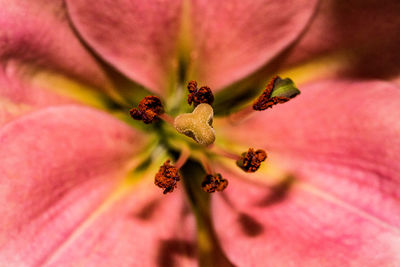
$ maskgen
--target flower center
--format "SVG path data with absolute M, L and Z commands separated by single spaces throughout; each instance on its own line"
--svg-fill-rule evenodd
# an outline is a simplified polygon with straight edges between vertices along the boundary
M 151 123 L 159 118 L 176 129 L 176 131 L 191 138 L 197 143 L 209 150 L 212 154 L 235 160 L 237 166 L 246 172 L 256 172 L 260 167 L 262 162 L 268 158 L 265 150 L 250 148 L 245 152 L 240 155 L 225 150 L 219 147 L 214 143 L 216 139 L 215 132 L 212 126 L 214 112 L 212 106 L 214 99 L 211 89 L 205 85 L 198 89 L 196 81 L 190 81 L 188 85 L 188 104 L 195 107 L 192 113 L 179 114 L 175 119 L 166 113 L 161 101 L 157 96 L 147 96 L 140 101 L 138 107 L 130 110 L 131 117 L 136 120 L 140 120 L 147 124 Z M 272 107 L 277 104 L 284 103 L 297 96 L 300 92 L 289 78 L 281 79 L 278 75 L 269 82 L 264 91 L 253 104 L 230 116 L 235 121 L 244 119 L 255 112 L 265 110 Z M 164 194 L 171 192 L 177 187 L 177 183 L 181 180 L 179 169 L 183 166 L 190 155 L 190 151 L 185 147 L 175 164 L 171 164 L 170 158 L 161 166 L 158 172 L 155 176 L 155 185 L 163 189 Z M 202 188 L 205 192 L 212 193 L 216 191 L 223 191 L 228 185 L 228 180 L 224 179 L 220 174 L 214 172 L 212 164 L 204 154 L 200 160 L 206 175 L 202 184 Z

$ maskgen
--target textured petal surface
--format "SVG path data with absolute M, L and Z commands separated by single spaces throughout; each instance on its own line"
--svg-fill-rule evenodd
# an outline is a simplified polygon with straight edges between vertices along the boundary
M 290 44 L 298 37 L 309 21 L 317 5 L 317 1 L 294 1 L 290 0 L 278 1 L 265 0 L 249 1 L 232 0 L 224 1 L 193 0 L 191 6 L 192 33 L 193 49 L 191 60 L 195 67 L 195 78 L 199 80 L 201 84 L 207 84 L 216 90 L 233 82 L 247 75 L 269 61 Z
M 214 224 L 224 250 L 231 261 L 238 266 L 377 266 L 397 266 L 400 261 L 398 253 L 400 242 L 400 232 L 398 227 L 394 227 L 326 193 L 302 183 L 295 183 L 281 199 L 276 197 L 276 192 L 261 184 L 252 184 L 243 182 L 247 179 L 237 179 L 238 175 L 227 172 L 222 173 L 230 179 L 229 190 L 227 189 L 224 197 L 216 195 L 213 202 L 213 210 Z M 321 179 L 325 176 L 316 176 Z
M 111 191 L 119 176 L 123 175 L 122 170 L 135 152 L 135 143 L 143 139 L 128 127 L 106 115 L 89 109 L 75 106 L 64 106 L 46 109 L 27 115 L 5 125 L 0 131 L 1 154 L 2 160 L 0 166 L 1 188 L 1 213 L 3 217 L 1 225 L 0 243 L 2 264 L 23 265 L 35 265 L 55 249 L 106 195 Z
M 87 225 L 83 226 L 78 235 L 73 237 L 54 255 L 47 262 L 49 266 L 134 266 L 197 266 L 195 236 L 195 221 L 184 198 L 183 191 L 177 190 L 166 196 L 153 184 L 153 177 L 149 177 L 144 183 L 126 193 L 126 197 L 122 198 L 111 205 L 108 210 L 100 214 Z
M 215 225 L 230 258 L 239 265 L 266 261 L 272 266 L 297 266 L 299 262 L 309 266 L 397 266 L 400 261 L 397 251 L 400 245 L 399 175 L 400 127 L 398 119 L 400 115 L 399 104 L 400 90 L 391 84 L 377 81 L 363 82 L 339 81 L 324 81 L 302 87 L 302 94 L 290 102 L 258 114 L 234 130 L 226 128 L 230 135 L 252 146 L 265 148 L 269 154 L 265 169 L 274 165 L 286 168 L 284 175 L 294 175 L 294 185 L 282 191 L 278 187 L 256 186 L 235 179 L 230 182 L 230 189 L 227 193 L 232 204 L 220 197 L 214 199 Z M 249 224 L 258 226 L 258 232 L 252 236 L 244 232 L 237 215 L 240 211 L 255 219 Z M 225 177 L 239 177 L 244 175 L 224 172 Z M 232 231 L 225 231 L 229 224 L 234 225 Z M 249 248 L 247 255 L 244 246 Z
M 339 73 L 343 76 L 354 77 L 393 78 L 399 77 L 400 71 L 400 53 L 398 47 L 400 40 L 400 2 L 396 0 L 386 0 L 377 2 L 373 0 L 363 0 L 341 1 L 322 1 L 314 19 L 305 35 L 281 63 L 283 68 L 310 63 L 317 66 L 309 71 L 308 76 L 314 77 L 322 72 L 324 76 Z
M 128 265 L 140 260 L 145 263 L 154 263 L 153 254 L 167 247 L 160 239 L 171 242 L 179 254 L 181 248 L 189 243 L 175 239 L 174 231 L 178 225 L 173 221 L 166 225 L 161 217 L 175 218 L 183 213 L 178 203 L 184 204 L 179 193 L 174 197 L 166 198 L 165 204 L 153 207 L 153 213 L 145 206 L 162 194 L 143 186 L 137 188 L 138 192 L 125 190 L 127 197 L 115 188 L 127 174 L 128 168 L 132 168 L 132 160 L 141 150 L 145 137 L 131 128 L 104 113 L 73 105 L 48 108 L 22 117 L 3 126 L 0 132 L 0 156 L 2 160 L 0 164 L 0 198 L 2 219 L 0 226 L 0 265 L 25 266 L 34 266 L 46 263 L 53 266 L 61 266 L 55 262 L 62 262 L 62 266 L 92 265 L 101 266 L 125 266 L 121 261 Z M 174 248 L 171 253 L 160 252 L 163 257 L 174 257 Z M 174 212 L 167 205 L 172 202 Z M 158 226 L 153 228 L 155 222 Z
M 50 1 L 40 0 L 38 1 L 0 1 L 0 125 L 5 123 L 20 115 L 45 106 L 75 103 L 79 100 L 100 108 L 102 99 L 107 99 L 97 88 L 108 90 L 109 83 L 102 70 L 94 59 L 77 38 L 70 27 L 62 1 Z
M 107 83 L 105 75 L 89 52 L 82 45 L 69 25 L 65 7 L 63 1 L 58 0 L 54 1 L 49 0 L 27 1 L 13 1 L 1 0 L 0 3 L 0 71 L 4 76 L 18 74 L 26 76 L 36 75 L 39 70 L 53 71 L 62 73 L 67 76 L 87 83 L 100 88 L 104 88 Z
M 72 104 L 75 101 L 73 100 L 46 89 L 42 86 L 33 84 L 32 80 L 23 78 L 18 71 L 14 72 L 9 69 L 5 72 L 0 72 L 0 126 L 8 122 L 16 117 L 36 109 L 52 105 Z
M 156 92 L 161 92 L 167 85 L 166 79 L 173 66 L 179 30 L 181 0 L 153 1 L 136 1 L 124 0 L 112 1 L 104 0 L 98 1 L 68 0 L 67 4 L 72 21 L 82 36 L 99 55 L 129 77 Z

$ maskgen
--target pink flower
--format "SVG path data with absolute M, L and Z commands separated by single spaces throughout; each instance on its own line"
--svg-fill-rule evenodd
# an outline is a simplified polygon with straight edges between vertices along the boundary
M 400 264 L 400 215 L 399 200 L 400 108 L 399 71 L 400 5 L 398 1 L 350 1 L 238 0 L 216 1 L 197 0 L 107 1 L 59 0 L 4 1 L 0 2 L 0 204 L 0 266 L 172 266 L 199 265 L 276 266 L 395 266 Z M 204 173 L 194 156 L 182 169 L 183 179 L 174 192 L 164 195 L 154 184 L 154 174 L 178 142 L 194 143 L 164 124 L 159 128 L 132 121 L 127 110 L 148 93 L 160 95 L 172 115 L 189 107 L 182 103 L 186 82 L 192 79 L 211 87 L 215 94 L 217 144 L 238 153 L 245 147 L 264 148 L 269 157 L 258 173 L 246 174 L 230 160 L 214 158 L 212 166 L 230 182 L 225 192 L 203 193 L 200 186 Z M 223 117 L 252 100 L 275 73 L 292 78 L 303 93 L 290 102 L 256 114 L 248 120 L 233 122 Z

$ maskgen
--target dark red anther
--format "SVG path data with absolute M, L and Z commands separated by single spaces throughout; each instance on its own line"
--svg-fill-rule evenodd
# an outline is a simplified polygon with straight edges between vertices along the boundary
M 274 76 L 271 80 L 266 87 L 264 91 L 261 95 L 253 104 L 253 109 L 256 110 L 261 111 L 271 107 L 279 103 L 283 103 L 288 101 L 291 99 L 288 97 L 279 96 L 271 97 L 272 92 L 275 87 L 277 81 L 281 80 L 282 79 L 278 76 Z
M 197 82 L 193 80 L 189 82 L 187 87 L 189 92 L 189 93 L 193 93 L 193 92 L 197 91 Z
M 197 82 L 195 81 L 190 81 L 187 86 L 189 93 L 188 97 L 188 101 L 189 105 L 194 104 L 194 107 L 202 103 L 206 103 L 210 105 L 214 102 L 214 97 L 212 92 L 210 88 L 206 86 L 204 86 L 199 89 L 197 87 Z
M 203 191 L 210 193 L 212 193 L 216 191 L 222 191 L 228 186 L 228 182 L 227 180 L 222 178 L 222 176 L 218 173 L 214 175 L 208 174 L 205 178 L 205 179 L 202 183 L 202 187 Z
M 261 164 L 261 162 L 265 161 L 267 157 L 267 155 L 265 151 L 259 148 L 256 152 L 253 148 L 249 148 L 249 150 L 241 155 L 241 158 L 236 162 L 238 166 L 242 169 L 247 172 L 254 172 L 258 170 Z
M 147 96 L 141 100 L 137 108 L 133 108 L 130 110 L 130 114 L 133 119 L 137 120 L 141 120 L 145 123 L 148 124 L 154 121 L 160 114 L 164 113 L 164 110 L 160 99 L 156 96 Z
M 278 76 L 275 76 L 268 84 L 265 90 L 260 96 L 253 104 L 253 110 L 261 111 L 280 103 L 284 103 L 295 97 L 301 93 L 296 86 L 293 81 L 289 78 L 282 79 Z
M 155 184 L 159 187 L 164 189 L 163 194 L 165 194 L 171 192 L 177 187 L 177 183 L 180 179 L 181 178 L 177 168 L 170 164 L 170 160 L 167 160 L 160 168 L 158 172 L 155 176 Z

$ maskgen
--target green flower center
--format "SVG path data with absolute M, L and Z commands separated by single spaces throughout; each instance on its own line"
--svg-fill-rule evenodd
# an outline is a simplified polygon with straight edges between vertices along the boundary
M 161 101 L 157 96 L 147 96 L 140 101 L 138 107 L 130 109 L 130 114 L 133 119 L 142 121 L 146 124 L 150 124 L 154 121 L 160 119 L 167 123 L 166 128 L 163 123 L 159 129 L 159 137 L 173 150 L 181 151 L 180 155 L 175 164 L 170 164 L 171 160 L 169 159 L 161 166 L 158 172 L 155 176 L 155 184 L 163 189 L 164 194 L 172 192 L 178 185 L 178 181 L 182 180 L 179 171 L 190 157 L 195 158 L 197 162 L 201 162 L 203 169 L 206 174 L 201 185 L 203 191 L 210 193 L 217 191 L 223 191 L 228 185 L 228 181 L 221 176 L 221 174 L 215 172 L 209 159 L 215 156 L 220 156 L 235 160 L 238 167 L 247 172 L 254 172 L 258 170 L 262 162 L 267 159 L 267 155 L 265 151 L 261 149 L 256 150 L 251 148 L 239 155 L 225 150 L 219 147 L 214 143 L 216 139 L 216 135 L 212 125 L 214 113 L 213 107 L 211 106 L 214 101 L 214 97 L 210 88 L 206 86 L 198 88 L 196 81 L 191 81 L 188 85 L 189 94 L 187 100 L 188 104 L 195 107 L 191 113 L 180 114 L 175 119 L 166 113 Z M 282 79 L 276 75 L 269 83 L 264 91 L 252 105 L 238 112 L 236 117 L 233 115 L 234 120 L 239 120 L 255 112 L 265 110 L 277 104 L 284 103 L 301 93 L 290 79 Z M 197 145 L 188 139 L 182 139 L 182 135 L 178 134 L 183 134 L 194 140 Z M 166 141 L 164 137 L 168 137 Z

